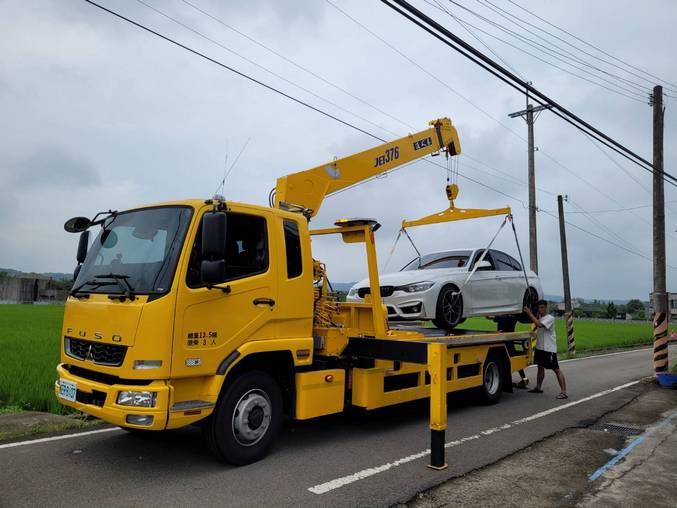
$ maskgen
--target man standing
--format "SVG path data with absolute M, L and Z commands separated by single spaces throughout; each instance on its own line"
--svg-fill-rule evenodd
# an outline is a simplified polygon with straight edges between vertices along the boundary
M 537 378 L 537 386 L 529 392 L 532 393 L 543 393 L 542 386 L 545 374 L 545 369 L 553 370 L 557 378 L 561 390 L 557 398 L 560 399 L 567 399 L 565 376 L 559 368 L 557 357 L 557 349 L 555 329 L 555 320 L 553 316 L 548 313 L 548 303 L 544 300 L 537 301 L 538 314 L 537 318 L 528 307 L 524 307 L 524 311 L 529 317 L 537 328 L 537 339 L 534 360 L 538 367 Z

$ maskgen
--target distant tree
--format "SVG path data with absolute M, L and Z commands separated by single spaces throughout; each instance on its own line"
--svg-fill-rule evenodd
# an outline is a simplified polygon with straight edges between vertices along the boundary
M 9 277 L 9 276 L 8 272 L 4 271 L 0 271 L 0 279 L 1 279 Z
M 607 306 L 606 309 L 606 317 L 611 319 L 615 318 L 618 312 L 618 310 L 616 306 L 613 302 L 610 301 Z
M 630 300 L 629 300 L 626 306 L 627 310 L 628 313 L 633 314 L 637 313 L 641 311 L 643 314 L 644 310 L 644 306 L 642 302 L 638 299 L 632 299 Z

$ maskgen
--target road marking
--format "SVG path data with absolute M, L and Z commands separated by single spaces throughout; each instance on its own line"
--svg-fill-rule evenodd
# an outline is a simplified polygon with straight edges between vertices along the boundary
M 26 441 L 22 441 L 4 444 L 0 444 L 0 449 L 16 447 L 61 440 L 109 432 L 122 430 L 118 428 L 106 428 L 102 429 L 62 435 L 36 439 Z
M 574 406 L 638 384 L 641 380 L 635 380 L 594 394 L 547 410 L 542 411 L 521 419 L 482 431 L 476 434 L 445 443 L 445 448 L 449 448 L 459 446 L 469 441 L 473 441 L 511 428 L 538 419 Z M 402 465 L 422 458 L 430 454 L 430 448 L 382 465 L 362 470 L 350 475 L 345 476 L 308 488 L 310 492 L 320 495 L 386 471 Z
M 631 450 L 642 442 L 655 431 L 661 428 L 670 422 L 673 418 L 677 417 L 677 411 L 675 411 L 656 425 L 650 428 L 634 440 L 604 465 L 589 476 L 589 481 L 595 481 L 603 474 L 614 466 L 623 458 L 629 454 Z

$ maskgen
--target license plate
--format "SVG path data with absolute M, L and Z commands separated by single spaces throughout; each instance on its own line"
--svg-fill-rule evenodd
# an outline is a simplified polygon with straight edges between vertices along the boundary
M 60 379 L 59 386 L 59 395 L 62 399 L 73 402 L 76 401 L 77 389 L 77 383 L 63 379 Z

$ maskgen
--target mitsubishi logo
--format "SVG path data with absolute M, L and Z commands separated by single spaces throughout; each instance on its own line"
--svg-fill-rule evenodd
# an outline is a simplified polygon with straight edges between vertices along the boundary
M 90 344 L 88 348 L 87 352 L 85 356 L 85 360 L 89 360 L 94 361 L 94 359 L 92 355 L 92 349 L 93 345 Z

